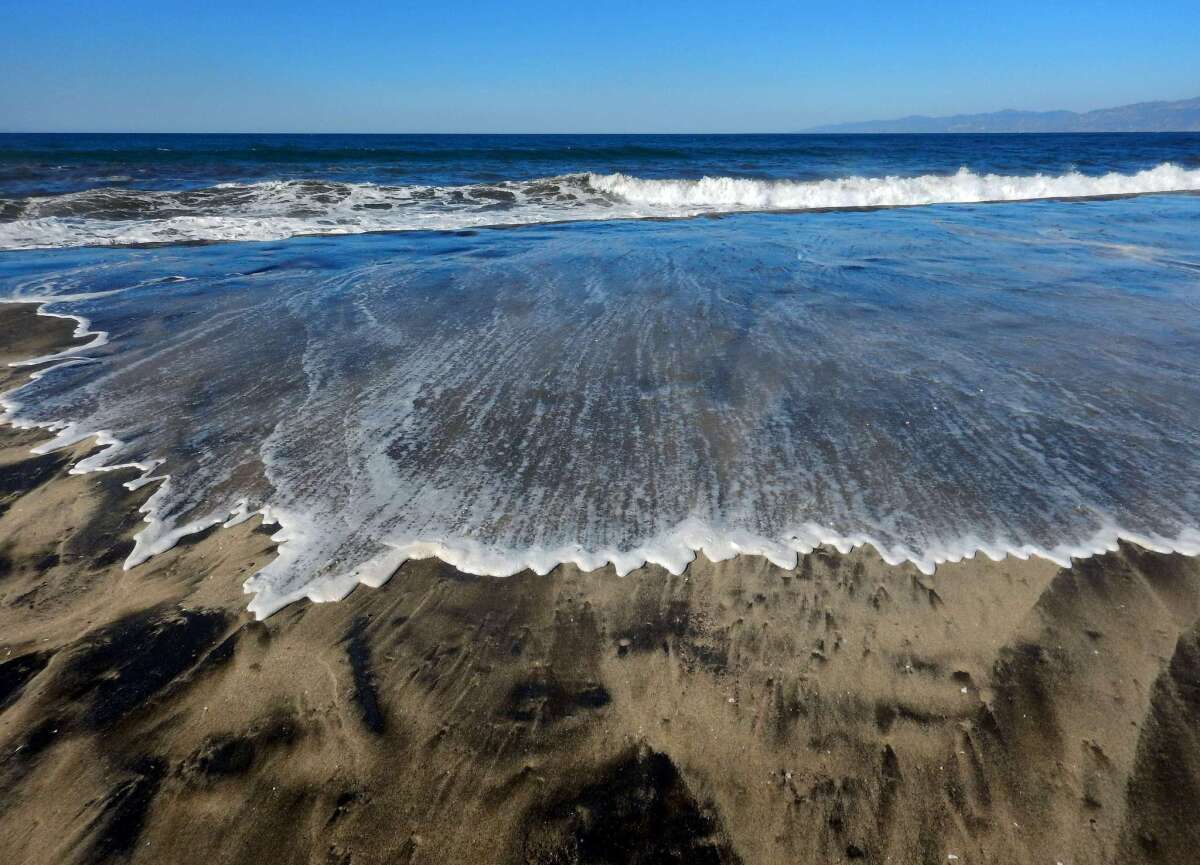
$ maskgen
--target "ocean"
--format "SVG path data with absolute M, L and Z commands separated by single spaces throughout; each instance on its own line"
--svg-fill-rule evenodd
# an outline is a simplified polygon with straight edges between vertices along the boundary
M 193 532 L 262 512 L 279 523 L 280 556 L 246 583 L 260 617 L 300 598 L 335 600 L 360 583 L 380 585 L 404 559 L 435 555 L 467 572 L 500 576 L 570 562 L 624 572 L 650 561 L 679 573 L 699 550 L 714 560 L 750 552 L 787 566 L 816 544 L 873 544 L 888 562 L 910 561 L 923 570 L 969 555 L 1042 555 L 1063 563 L 1130 539 L 1155 549 L 1200 553 L 1200 134 L 1075 135 L 434 136 L 0 135 L 0 299 L 42 303 L 43 313 L 76 317 L 87 343 L 65 350 L 54 367 L 3 399 L 10 420 L 55 430 L 54 448 L 96 434 L 106 447 L 79 466 L 86 471 L 133 464 L 155 489 L 129 567 Z

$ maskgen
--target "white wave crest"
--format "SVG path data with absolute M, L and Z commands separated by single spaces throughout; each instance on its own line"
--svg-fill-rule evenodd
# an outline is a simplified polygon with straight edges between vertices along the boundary
M 791 211 L 1017 201 L 1200 191 L 1200 170 L 1166 163 L 1135 173 L 1027 175 L 978 174 L 964 168 L 951 175 L 849 177 L 808 181 L 710 177 L 699 179 L 645 179 L 622 174 L 576 174 L 530 180 L 448 187 L 333 183 L 324 181 L 273 181 L 249 184 L 224 184 L 197 191 L 141 191 L 111 187 L 0 203 L 0 211 L 16 215 L 0 222 L 0 249 L 21 249 L 230 241 L 273 241 L 301 235 L 332 235 L 423 230 L 456 230 L 480 227 L 613 219 L 676 218 L 744 211 Z
M 853 176 L 844 178 L 802 182 L 760 180 L 726 177 L 707 177 L 697 180 L 670 180 L 644 179 L 618 174 L 588 176 L 591 186 L 626 202 L 674 211 L 711 210 L 792 210 L 911 206 L 947 203 L 973 203 L 1106 196 L 1200 190 L 1200 170 L 1190 170 L 1166 163 L 1132 174 L 1110 173 L 1096 177 L 1075 172 L 1059 175 L 1012 176 L 976 173 L 964 168 L 950 176 L 938 175 L 869 177 Z

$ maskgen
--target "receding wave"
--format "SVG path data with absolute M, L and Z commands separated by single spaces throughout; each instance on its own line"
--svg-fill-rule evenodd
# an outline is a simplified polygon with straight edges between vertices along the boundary
M 588 220 L 683 217 L 723 212 L 863 208 L 1115 196 L 1200 190 L 1200 170 L 1165 163 L 1136 173 L 1033 175 L 979 174 L 964 168 L 953 174 L 843 178 L 799 181 L 716 177 L 693 179 L 650 179 L 620 174 L 573 174 L 527 180 L 457 186 L 394 186 L 310 180 L 284 180 L 167 191 L 106 187 L 59 195 L 0 200 L 0 249 L 159 244 L 214 241 L 267 241 L 302 235 L 331 235 L 394 231 L 467 229 L 477 227 Z
M 909 559 L 924 569 L 971 553 L 1044 555 L 1062 562 L 1132 539 L 1157 548 L 1200 553 L 1200 385 L 1194 201 L 1181 198 L 1075 206 L 967 208 L 816 220 L 608 223 L 581 230 L 387 236 L 366 241 L 169 247 L 131 254 L 7 255 L 0 258 L 0 297 L 57 301 L 49 311 L 80 316 L 98 333 L 83 362 L 67 362 L 5 398 L 12 418 L 55 427 L 62 445 L 98 431 L 108 447 L 87 458 L 80 470 L 125 464 L 161 480 L 127 565 L 167 549 L 182 535 L 266 509 L 282 523 L 280 556 L 246 583 L 259 616 L 299 598 L 336 599 L 360 582 L 378 586 L 405 558 L 435 555 L 471 572 L 497 575 L 573 562 L 586 569 L 610 562 L 622 572 L 649 560 L 680 571 L 698 549 L 715 559 L 753 551 L 786 566 L 817 542 L 871 543 L 889 560 Z

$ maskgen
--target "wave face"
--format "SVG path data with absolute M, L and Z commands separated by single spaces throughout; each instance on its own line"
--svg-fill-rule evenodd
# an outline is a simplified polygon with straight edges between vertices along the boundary
M 490 226 L 611 219 L 672 218 L 744 211 L 847 209 L 1128 195 L 1200 190 L 1200 171 L 1166 163 L 1132 173 L 1025 175 L 979 174 L 962 167 L 957 173 L 910 176 L 854 176 L 814 180 L 759 179 L 708 176 L 698 179 L 639 178 L 621 173 L 564 175 L 527 180 L 451 186 L 414 185 L 398 186 L 318 180 L 277 180 L 165 191 L 109 186 L 55 195 L 0 200 L 0 249 L 111 246 L 223 241 L 274 241 L 300 235 L 333 235 L 416 230 L 458 230 Z
M 360 582 L 378 585 L 407 557 L 436 555 L 470 572 L 499 575 L 571 561 L 589 569 L 611 561 L 621 572 L 649 560 L 679 571 L 699 548 L 715 559 L 755 551 L 786 565 L 817 542 L 874 543 L 890 561 L 909 559 L 922 567 L 976 552 L 1067 557 L 1099 551 L 1120 535 L 1162 548 L 1200 552 L 1200 264 L 1195 237 L 1200 200 L 1187 195 L 1088 203 L 822 213 L 800 220 L 753 214 L 705 222 L 610 222 L 456 234 L 408 234 L 264 244 L 8 253 L 0 257 L 0 296 L 50 301 L 49 311 L 83 317 L 108 340 L 10 396 L 16 417 L 60 427 L 59 444 L 99 430 L 116 443 L 86 467 L 133 463 L 165 482 L 129 564 L 169 546 L 180 534 L 264 508 L 281 520 L 281 556 L 246 584 L 260 616 L 298 598 L 336 599 Z M 638 207 L 765 206 L 754 185 L 656 184 L 608 176 L 606 196 L 653 199 Z M 1008 182 L 967 176 L 938 180 L 990 198 Z M 808 186 L 774 184 L 767 204 L 791 208 Z M 1035 181 L 1030 193 L 1062 192 L 1058 181 Z

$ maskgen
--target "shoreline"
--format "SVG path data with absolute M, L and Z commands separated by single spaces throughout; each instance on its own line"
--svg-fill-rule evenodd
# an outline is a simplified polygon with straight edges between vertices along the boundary
M 129 570 L 122 568 L 153 485 L 127 490 L 128 470 L 70 474 L 93 442 L 31 455 L 44 432 L 4 426 L 0 439 L 0 860 L 33 863 L 268 861 L 358 863 L 840 862 L 1157 863 L 1186 862 L 1200 843 L 1200 734 L 1200 558 L 1147 551 L 1131 544 L 1062 567 L 1044 559 L 964 560 L 924 574 L 910 564 L 888 565 L 873 548 L 814 549 L 790 570 L 746 554 L 715 563 L 699 555 L 680 576 L 648 564 L 623 577 L 564 564 L 545 576 L 527 570 L 502 580 L 473 576 L 435 558 L 409 560 L 382 586 L 331 604 L 292 604 L 260 623 L 246 610 L 242 582 L 277 553 L 257 516 L 229 528 L 210 527 Z M 30 315 L 35 325 L 0 331 L 34 341 L 59 339 L 68 323 Z M 35 369 L 3 365 L 0 392 Z
M 992 561 L 1043 559 L 1060 567 L 1119 550 L 1123 543 L 1161 554 L 1200 555 L 1200 529 L 1185 530 L 1176 537 L 1146 536 L 1114 526 L 1101 527 L 1086 541 L 1046 549 L 1032 545 L 985 545 L 976 538 L 930 551 L 924 557 L 907 548 L 889 549 L 866 536 L 846 535 L 812 523 L 798 527 L 788 539 L 771 539 L 738 531 L 718 530 L 700 521 L 687 521 L 625 553 L 613 550 L 589 552 L 576 546 L 498 553 L 466 538 L 388 542 L 389 551 L 346 572 L 326 575 L 290 593 L 275 593 L 264 575 L 252 574 L 246 582 L 247 607 L 260 621 L 297 602 L 325 603 L 341 601 L 359 585 L 379 589 L 405 562 L 432 558 L 477 577 L 509 578 L 527 570 L 545 576 L 566 565 L 585 571 L 612 571 L 621 579 L 639 568 L 658 566 L 680 576 L 700 557 L 713 564 L 742 556 L 762 557 L 783 570 L 795 571 L 801 558 L 825 547 L 845 555 L 863 548 L 892 566 L 911 565 L 928 577 L 945 565 L 985 559 Z M 303 538 L 302 521 L 281 515 L 268 504 L 251 512 L 243 499 L 226 511 L 168 527 L 155 516 L 153 494 L 142 505 L 146 526 L 138 535 L 125 567 L 134 568 L 193 536 L 218 528 L 228 528 L 253 517 L 275 526 L 280 553 L 272 563 L 284 568 L 289 557 L 283 544 Z M 31 327 L 42 336 L 30 346 L 0 358 L 0 363 L 30 368 L 33 379 L 61 364 L 88 361 L 71 353 L 107 344 L 107 332 L 93 331 L 86 317 L 45 311 L 51 301 L 7 301 L 0 308 L 0 329 L 8 319 L 55 318 L 77 322 L 71 335 Z M 162 460 L 145 463 L 110 462 L 106 454 L 120 451 L 124 444 L 108 431 L 78 432 L 70 421 L 27 425 L 50 433 L 48 439 L 35 446 L 34 453 L 41 454 L 94 442 L 87 457 L 73 462 L 73 469 L 82 473 L 132 470 L 140 474 L 131 480 L 139 487 L 154 484 L 156 493 L 170 483 L 170 474 L 154 475 Z M 0 377 L 0 423 L 18 423 L 9 394 L 24 381 Z M 86 337 L 93 338 L 83 345 L 71 344 Z

